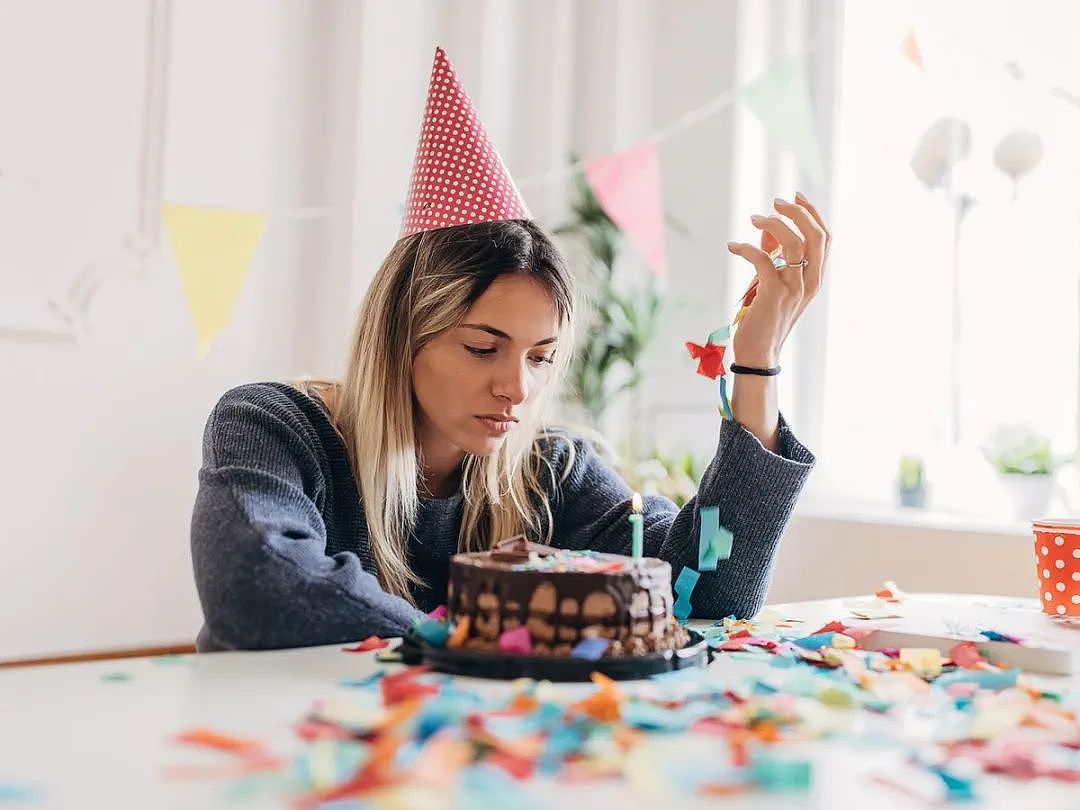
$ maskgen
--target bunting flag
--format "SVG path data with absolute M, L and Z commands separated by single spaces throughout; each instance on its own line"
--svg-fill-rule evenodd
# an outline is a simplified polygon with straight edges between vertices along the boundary
M 815 183 L 822 186 L 825 182 L 824 161 L 816 134 L 808 81 L 802 58 L 797 57 L 779 63 L 741 90 L 743 101 L 775 139 L 791 150 L 798 166 Z
M 584 173 L 597 200 L 611 219 L 627 236 L 630 241 L 644 256 L 657 276 L 666 278 L 668 269 L 663 214 L 658 152 L 655 142 L 645 141 L 627 150 L 587 161 Z
M 265 228 L 266 218 L 264 213 L 204 208 L 175 204 L 164 204 L 163 219 L 169 237 L 198 337 L 197 355 L 203 358 L 208 354 L 212 341 L 228 323 L 251 261 Z
M 917 42 L 913 28 L 909 30 L 901 45 L 901 53 L 918 68 L 923 69 L 924 65 L 920 49 Z

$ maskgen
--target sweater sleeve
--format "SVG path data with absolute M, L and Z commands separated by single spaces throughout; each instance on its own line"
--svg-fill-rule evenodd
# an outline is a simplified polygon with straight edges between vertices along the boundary
M 797 440 L 781 414 L 778 453 L 769 452 L 753 434 L 734 421 L 723 420 L 716 454 L 702 476 L 697 494 L 680 510 L 666 497 L 651 495 L 644 497 L 644 554 L 669 561 L 675 581 L 683 567 L 698 568 L 699 508 L 717 506 L 721 524 L 734 534 L 730 558 L 720 561 L 716 570 L 702 572 L 691 599 L 694 617 L 718 618 L 732 614 L 749 618 L 762 608 L 769 586 L 777 550 L 798 497 L 816 460 L 811 452 Z M 558 487 L 553 512 L 553 542 L 556 546 L 630 554 L 631 532 L 627 518 L 630 513 L 631 489 L 586 440 L 574 439 L 575 455 L 568 474 Z
M 266 649 L 339 643 L 369 636 L 400 636 L 420 612 L 411 604 L 382 590 L 376 577 L 364 569 L 353 552 L 326 555 L 326 529 L 319 506 L 325 495 L 325 480 L 319 458 L 320 448 L 303 416 L 280 395 L 249 396 L 240 388 L 226 394 L 211 413 L 204 434 L 204 458 L 192 520 L 191 543 L 195 580 L 206 623 L 198 643 L 199 649 Z

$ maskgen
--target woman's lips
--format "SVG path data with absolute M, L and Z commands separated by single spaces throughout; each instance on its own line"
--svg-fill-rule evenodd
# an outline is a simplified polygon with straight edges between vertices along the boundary
M 477 418 L 487 429 L 490 433 L 498 435 L 506 433 L 514 427 L 516 420 L 510 419 L 481 416 L 475 418 Z

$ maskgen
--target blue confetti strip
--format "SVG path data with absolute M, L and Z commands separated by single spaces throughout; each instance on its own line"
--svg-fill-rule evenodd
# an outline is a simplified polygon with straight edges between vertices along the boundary
M 609 645 L 609 640 L 601 638 L 587 638 L 579 642 L 571 651 L 571 656 L 574 657 L 595 661 L 599 659 L 607 649 Z
M 835 633 L 831 632 L 816 634 L 794 639 L 793 643 L 798 646 L 807 649 L 816 651 L 822 647 L 832 646 Z
M 964 778 L 941 767 L 931 767 L 930 770 L 936 773 L 944 782 L 946 789 L 946 801 L 959 803 L 966 802 L 976 802 L 978 798 L 971 780 Z
M 718 507 L 712 506 L 700 508 L 698 571 L 717 570 L 719 561 L 730 557 L 733 539 L 732 533 L 720 525 Z
M 719 392 L 721 400 L 721 413 L 724 418 L 733 422 L 733 417 L 726 389 L 726 377 L 722 375 L 719 378 Z
M 1020 673 L 1020 669 L 1010 669 L 1006 670 L 956 670 L 942 675 L 933 682 L 943 688 L 956 683 L 974 683 L 985 689 L 999 690 L 1015 686 L 1017 678 Z
M 414 627 L 416 633 L 420 636 L 429 644 L 435 647 L 445 647 L 448 640 L 451 629 L 448 623 L 429 618 L 417 621 Z
M 673 610 L 676 619 L 681 623 L 685 623 L 692 611 L 690 597 L 700 577 L 700 572 L 685 566 L 680 573 L 675 583 L 674 590 L 677 597 Z
M 765 790 L 781 792 L 804 792 L 810 790 L 812 778 L 812 764 L 806 760 L 786 759 L 770 755 L 763 752 L 754 757 L 751 763 L 751 776 L 754 782 Z
M 15 804 L 16 803 L 28 803 L 41 801 L 42 795 L 39 789 L 31 785 L 12 783 L 0 783 L 0 802 Z
M 731 329 L 730 325 L 726 325 L 711 332 L 706 339 L 706 344 L 718 345 L 724 343 L 730 337 Z

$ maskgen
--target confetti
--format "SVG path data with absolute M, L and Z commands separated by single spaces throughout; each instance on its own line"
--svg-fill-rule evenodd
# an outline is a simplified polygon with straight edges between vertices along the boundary
M 704 629 L 717 654 L 751 666 L 741 670 L 689 668 L 621 684 L 594 672 L 591 689 L 561 689 L 549 683 L 518 679 L 505 690 L 471 690 L 469 680 L 437 675 L 424 667 L 386 668 L 349 682 L 349 693 L 319 701 L 294 728 L 302 749 L 290 765 L 255 739 L 201 727 L 184 733 L 186 742 L 216 751 L 228 760 L 218 765 L 165 769 L 170 778 L 233 778 L 235 795 L 257 795 L 267 803 L 276 791 L 295 808 L 469 806 L 525 808 L 535 799 L 527 784 L 540 775 L 565 785 L 601 780 L 618 781 L 644 801 L 780 792 L 804 795 L 814 787 L 815 767 L 804 746 L 814 740 L 836 739 L 838 745 L 892 745 L 902 755 L 890 770 L 867 775 L 876 784 L 933 802 L 969 802 L 982 796 L 980 782 L 986 773 L 1019 780 L 1041 778 L 1067 785 L 1080 781 L 1080 734 L 1074 699 L 1038 688 L 1014 669 L 1003 669 L 976 642 L 953 643 L 947 654 L 933 648 L 865 649 L 859 645 L 877 631 L 848 626 L 843 620 L 828 621 L 807 635 L 776 613 L 750 620 L 727 617 Z M 669 753 L 652 745 L 656 736 L 687 734 Z M 576 652 L 602 653 L 603 639 L 591 639 Z M 905 717 L 920 717 L 906 738 Z M 697 571 L 682 579 L 692 589 Z
M 373 635 L 364 640 L 352 647 L 345 647 L 342 651 L 349 652 L 365 652 L 383 649 L 389 646 L 389 642 L 385 640 Z

